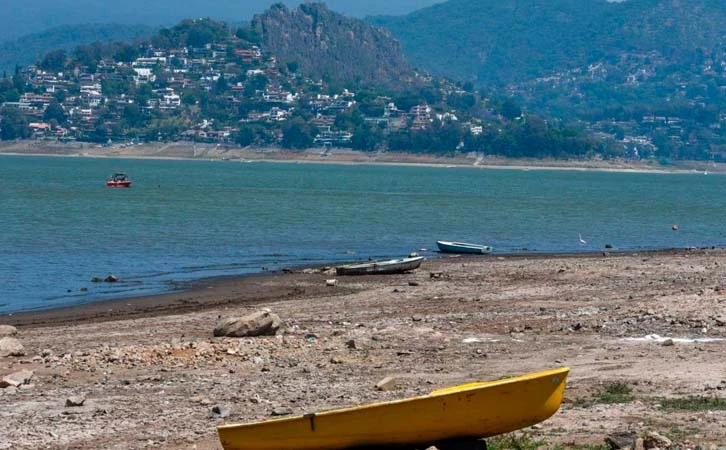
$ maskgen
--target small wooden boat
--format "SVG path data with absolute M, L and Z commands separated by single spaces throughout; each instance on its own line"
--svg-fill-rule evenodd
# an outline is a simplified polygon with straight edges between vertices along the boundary
M 437 241 L 437 245 L 441 252 L 453 253 L 476 254 L 490 254 L 493 250 L 491 246 L 467 243 L 444 241 Z
M 389 274 L 402 273 L 413 270 L 419 267 L 422 262 L 425 258 L 421 256 L 381 261 L 372 261 L 363 263 L 340 266 L 336 268 L 336 275 L 358 275 L 381 274 Z
M 488 382 L 476 382 L 433 391 L 429 395 L 313 414 L 248 424 L 225 425 L 218 427 L 218 433 L 224 450 L 335 450 L 379 446 L 421 446 L 419 448 L 453 440 L 474 440 L 510 432 L 536 424 L 552 416 L 559 408 L 562 400 L 569 368 L 562 368 Z
M 130 178 L 124 173 L 115 173 L 109 177 L 105 184 L 107 188 L 108 187 L 124 187 L 128 188 L 131 184 Z

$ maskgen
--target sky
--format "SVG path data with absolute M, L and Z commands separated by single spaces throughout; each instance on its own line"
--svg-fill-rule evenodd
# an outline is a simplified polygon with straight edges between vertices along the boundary
M 89 23 L 120 23 L 125 24 L 172 25 L 185 18 L 198 17 L 210 17 L 235 22 L 246 20 L 281 0 L 216 0 L 212 1 L 194 0 L 124 0 L 120 1 L 108 0 L 0 0 L 3 12 L 0 16 L 0 41 L 15 39 L 26 34 L 35 33 L 58 25 Z M 325 2 L 330 9 L 350 16 L 363 17 L 370 15 L 400 15 L 438 3 L 444 0 L 329 0 Z M 282 0 L 287 6 L 297 6 L 300 0 Z

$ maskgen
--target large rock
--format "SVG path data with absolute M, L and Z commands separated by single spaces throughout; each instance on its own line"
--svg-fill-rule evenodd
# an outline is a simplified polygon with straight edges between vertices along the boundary
M 611 450 L 629 449 L 633 449 L 635 445 L 636 440 L 638 436 L 635 431 L 627 430 L 629 431 L 617 431 L 610 434 L 605 438 L 605 442 Z
M 28 383 L 33 376 L 34 372 L 26 370 L 22 370 L 3 377 L 0 381 L 0 388 L 13 387 L 17 387 Z
M 281 319 L 277 315 L 266 310 L 253 313 L 243 317 L 229 318 L 222 319 L 216 326 L 214 330 L 214 336 L 238 337 L 259 336 L 272 336 L 276 334 L 281 325 Z
M 6 325 L 0 325 L 0 337 L 14 336 L 17 335 L 17 330 L 14 326 Z
M 17 339 L 10 337 L 2 337 L 0 340 L 0 357 L 13 356 L 23 356 L 25 353 L 22 345 Z
M 672 441 L 666 437 L 661 435 L 657 432 L 651 431 L 644 437 L 644 449 L 669 449 L 672 445 Z

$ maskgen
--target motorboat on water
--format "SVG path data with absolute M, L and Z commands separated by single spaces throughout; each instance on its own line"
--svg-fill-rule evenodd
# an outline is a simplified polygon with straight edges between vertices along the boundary
M 127 174 L 118 172 L 120 173 L 115 173 L 109 177 L 105 184 L 107 188 L 108 187 L 123 187 L 127 188 L 131 186 L 131 181 Z

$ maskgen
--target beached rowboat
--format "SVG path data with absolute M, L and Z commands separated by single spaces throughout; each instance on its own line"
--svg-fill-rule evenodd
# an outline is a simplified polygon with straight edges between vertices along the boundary
M 491 246 L 467 243 L 444 241 L 437 241 L 437 245 L 441 252 L 453 253 L 476 254 L 488 254 L 492 252 L 492 248 Z
M 380 261 L 372 261 L 364 263 L 355 264 L 340 266 L 336 268 L 336 275 L 357 275 L 380 274 L 387 274 L 402 273 L 413 270 L 419 267 L 422 262 L 425 258 L 420 256 Z
M 560 406 L 569 369 L 562 368 L 488 382 L 476 382 L 433 391 L 429 395 L 307 415 L 248 424 L 225 425 L 218 428 L 219 437 L 225 450 L 334 450 L 368 446 L 426 446 L 455 439 L 479 439 L 510 432 L 536 424 L 552 416 Z

